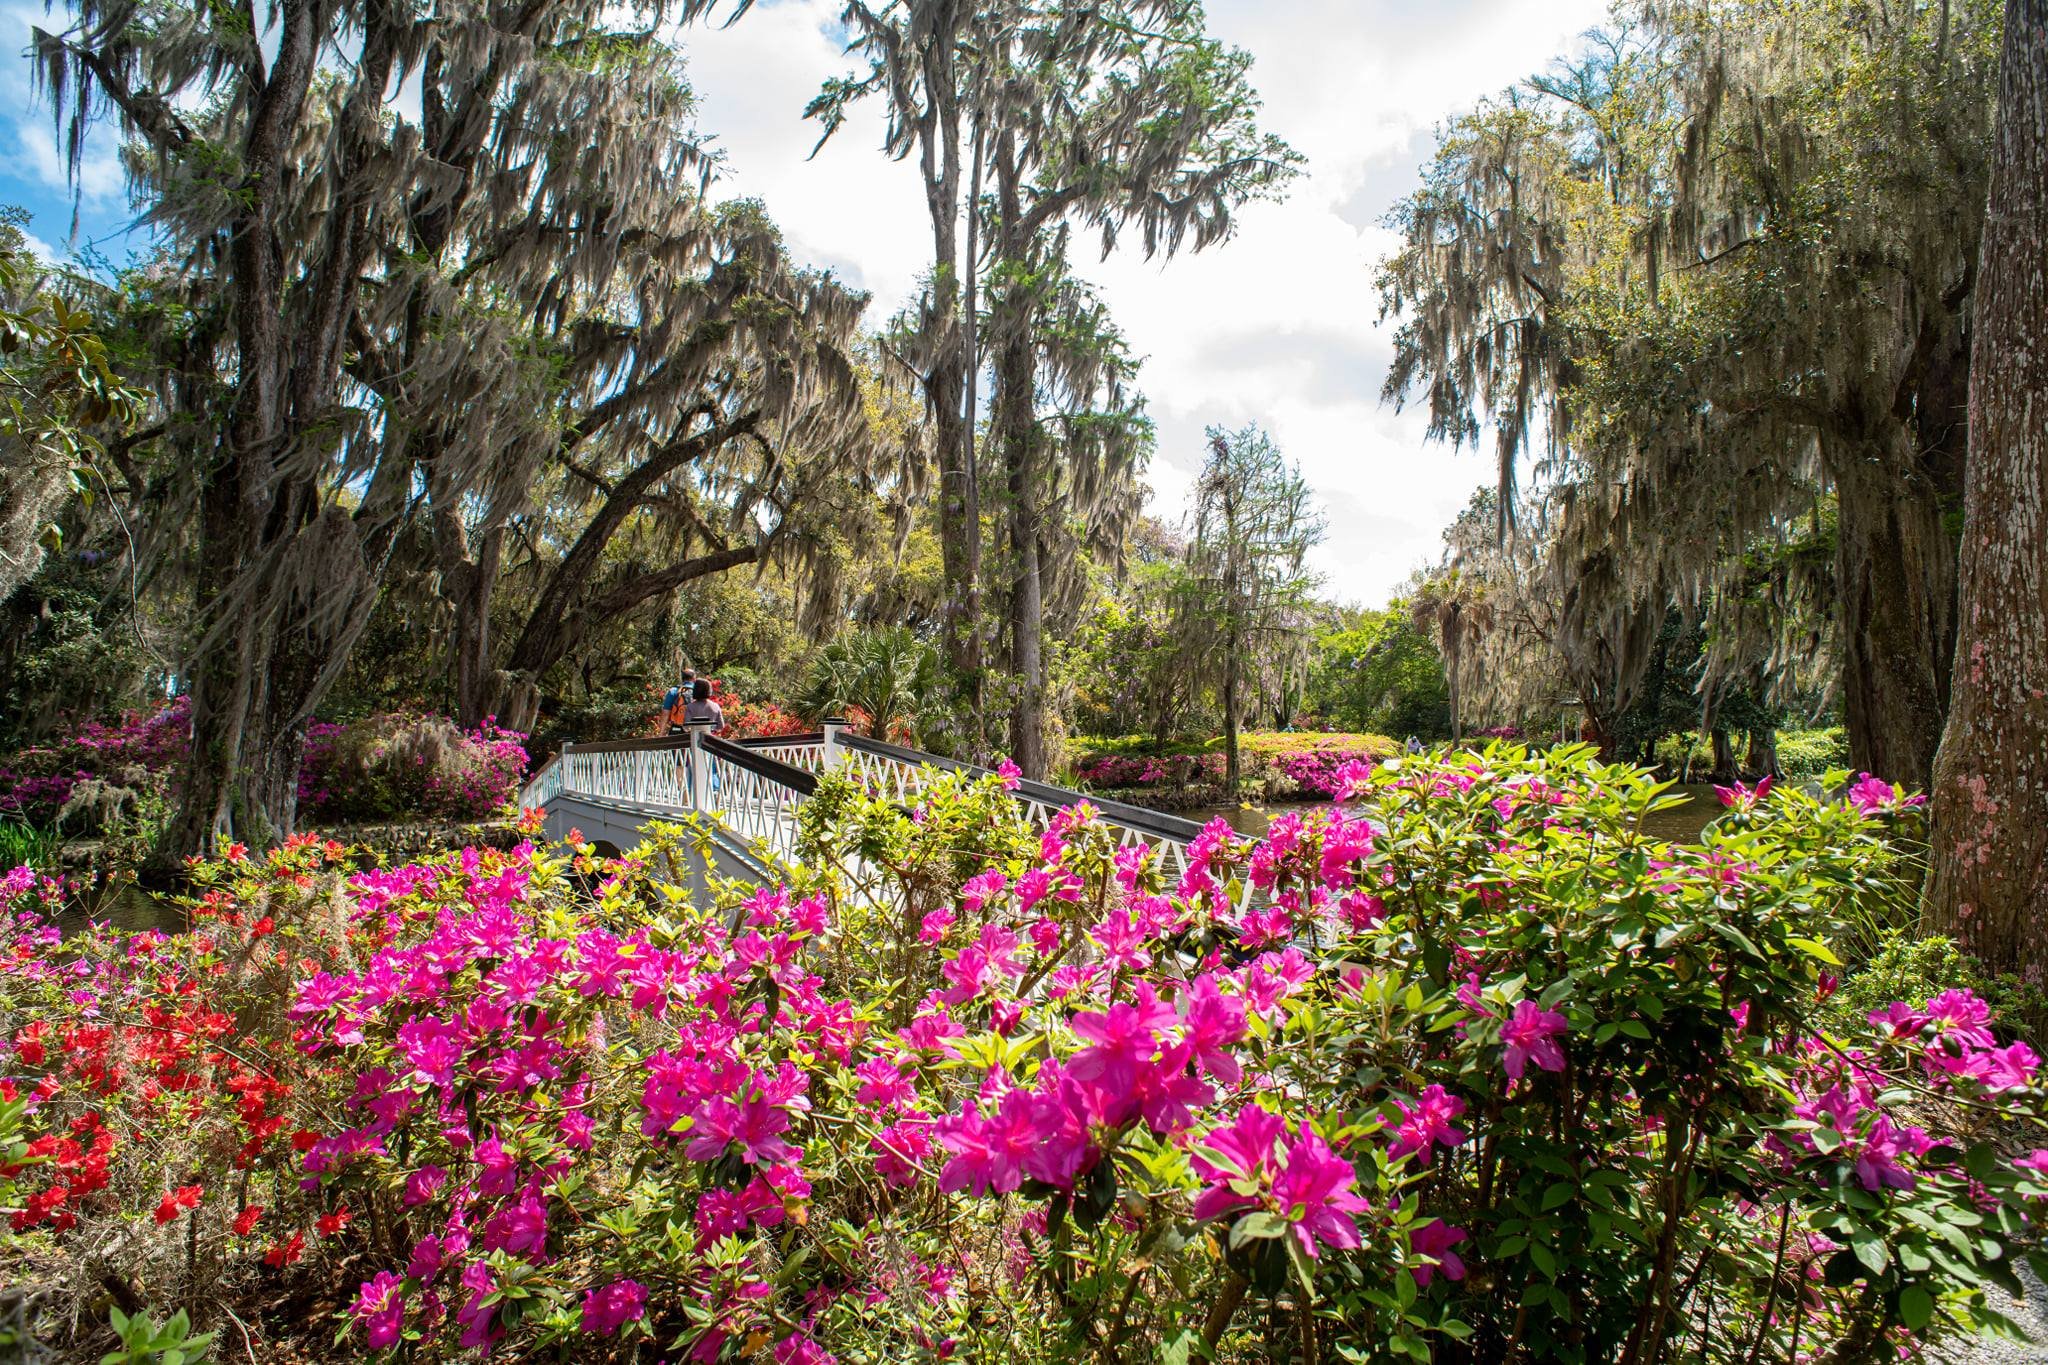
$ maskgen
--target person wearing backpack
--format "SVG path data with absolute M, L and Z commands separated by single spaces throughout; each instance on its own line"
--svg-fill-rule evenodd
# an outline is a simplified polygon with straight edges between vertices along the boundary
M 663 704 L 663 716 L 666 722 L 666 732 L 671 738 L 686 733 L 688 717 L 687 709 L 692 697 L 695 674 L 693 669 L 684 668 L 678 685 L 670 688 L 665 694 Z

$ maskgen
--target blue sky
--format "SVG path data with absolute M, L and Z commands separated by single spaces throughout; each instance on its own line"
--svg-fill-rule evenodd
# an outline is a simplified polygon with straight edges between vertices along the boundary
M 1392 331 L 1379 322 L 1374 267 L 1394 242 L 1378 220 L 1414 183 L 1440 121 L 1550 62 L 1607 12 L 1605 0 L 1209 0 L 1213 30 L 1252 53 L 1269 125 L 1308 156 L 1309 173 L 1284 203 L 1251 206 L 1230 243 L 1164 265 L 1127 256 L 1082 261 L 1082 272 L 1102 288 L 1143 367 L 1141 379 L 1160 437 L 1151 473 L 1153 511 L 1175 518 L 1201 459 L 1204 427 L 1259 421 L 1300 464 L 1327 508 L 1331 535 L 1314 557 L 1332 596 L 1375 606 L 1439 551 L 1441 530 L 1492 473 L 1490 453 L 1455 453 L 1423 442 L 1421 418 L 1379 404 Z M 882 157 L 880 120 L 864 109 L 814 158 L 816 128 L 800 115 L 823 79 L 846 71 L 836 20 L 842 0 L 764 0 L 735 27 L 689 33 L 686 44 L 703 127 L 716 136 L 728 163 L 722 193 L 762 198 L 796 254 L 875 294 L 871 318 L 878 325 L 910 296 L 930 243 L 915 168 Z M 61 23 L 34 0 L 0 0 L 0 200 L 31 209 L 33 236 L 61 255 L 71 228 L 72 198 L 60 171 L 50 113 L 33 100 L 26 50 L 31 25 Z M 79 242 L 99 239 L 118 262 L 129 217 L 112 139 L 96 138 L 82 176 Z
M 31 65 L 26 55 L 33 25 L 51 29 L 64 21 L 62 5 L 46 15 L 41 3 L 0 0 L 0 202 L 26 208 L 33 216 L 29 231 L 41 248 L 60 257 L 69 254 L 75 199 L 64 175 L 58 152 L 59 142 L 48 106 L 35 101 Z M 101 129 L 81 170 L 77 209 L 77 246 L 84 248 L 95 242 L 118 266 L 128 254 L 128 231 L 133 219 L 123 191 L 116 143 L 109 129 Z

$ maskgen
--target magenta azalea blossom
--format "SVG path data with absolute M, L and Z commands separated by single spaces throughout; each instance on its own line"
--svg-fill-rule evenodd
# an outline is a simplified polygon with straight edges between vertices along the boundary
M 1511 1079 L 1520 1079 L 1528 1062 L 1532 1061 L 1544 1071 L 1560 1071 L 1565 1066 L 1565 1056 L 1557 1037 L 1567 1031 L 1568 1025 L 1563 1013 L 1542 1008 L 1534 1000 L 1524 999 L 1517 1002 L 1510 1017 L 1501 1027 L 1505 1067 Z
M 1410 1238 L 1412 1251 L 1430 1259 L 1412 1269 L 1417 1286 L 1427 1288 L 1438 1270 L 1449 1280 L 1462 1280 L 1466 1275 L 1462 1260 L 1449 1249 L 1467 1239 L 1467 1233 L 1464 1229 L 1447 1225 L 1439 1219 L 1413 1227 Z
M 686 1154 L 693 1160 L 711 1160 L 723 1154 L 730 1143 L 739 1143 L 741 1160 L 748 1164 L 796 1161 L 801 1155 L 800 1150 L 779 1136 L 789 1128 L 789 1114 L 765 1097 L 755 1096 L 739 1102 L 716 1098 L 705 1102 L 690 1133 Z
M 1285 1123 L 1260 1105 L 1247 1105 L 1230 1125 L 1213 1129 L 1199 1139 L 1190 1162 L 1195 1172 L 1210 1183 L 1197 1198 L 1193 1211 L 1196 1218 L 1205 1219 L 1225 1211 L 1255 1205 L 1256 1198 L 1232 1188 L 1233 1181 L 1258 1188 L 1269 1187 L 1278 1171 L 1274 1156 L 1277 1141 L 1285 1135 Z
M 587 1334 L 609 1336 L 626 1322 L 644 1318 L 648 1296 L 647 1289 L 631 1279 L 623 1279 L 586 1293 L 582 1311 L 582 1328 Z
M 1241 1066 L 1229 1050 L 1247 1034 L 1246 1006 L 1242 999 L 1222 993 L 1212 972 L 1197 978 L 1180 999 L 1183 1010 L 1183 1040 L 1190 1049 L 1196 1065 L 1209 1075 L 1227 1084 L 1236 1084 L 1242 1076 Z
M 1402 1118 L 1389 1145 L 1389 1156 L 1396 1157 L 1416 1153 L 1426 1154 L 1433 1143 L 1452 1149 L 1464 1142 L 1464 1131 L 1452 1126 L 1452 1121 L 1462 1116 L 1466 1109 L 1465 1101 L 1447 1093 L 1440 1084 L 1431 1083 L 1413 1105 L 1397 1100 L 1394 1105 Z
M 1306 1128 L 1288 1151 L 1280 1174 L 1273 1184 L 1273 1198 L 1308 1257 L 1318 1257 L 1318 1242 L 1342 1249 L 1355 1249 L 1361 1244 L 1353 1214 L 1368 1207 L 1367 1202 L 1355 1192 L 1356 1173 L 1351 1163 L 1335 1153 L 1312 1128 Z
M 401 1335 L 404 1307 L 401 1277 L 389 1271 L 381 1271 L 371 1280 L 362 1283 L 353 1314 L 365 1327 L 368 1346 L 375 1351 L 396 1345 Z
M 941 1144 L 955 1154 L 941 1173 L 940 1188 L 946 1192 L 965 1190 L 978 1196 L 991 1192 L 1004 1193 L 1015 1190 L 1022 1181 L 1024 1160 L 1039 1146 L 1034 1100 L 1027 1092 L 1011 1091 L 992 1116 L 985 1119 L 970 1112 L 942 1120 L 937 1131 Z
M 1113 1004 L 1106 1013 L 1084 1012 L 1075 1015 L 1071 1024 L 1076 1034 L 1094 1044 L 1075 1055 L 1069 1067 L 1076 1079 L 1097 1082 L 1110 1091 L 1127 1092 L 1134 1088 L 1140 1069 L 1150 1063 L 1159 1047 L 1159 1033 L 1178 1024 L 1178 1016 L 1145 985 L 1141 984 L 1137 1002 Z

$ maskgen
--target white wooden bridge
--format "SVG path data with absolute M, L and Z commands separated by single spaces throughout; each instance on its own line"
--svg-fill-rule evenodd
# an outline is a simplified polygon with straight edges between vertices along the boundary
M 989 776 L 986 769 L 853 734 L 839 723 L 828 722 L 819 733 L 733 742 L 717 737 L 700 725 L 677 737 L 565 745 L 537 770 L 520 795 L 520 807 L 543 810 L 549 837 L 564 838 L 572 829 L 623 852 L 636 846 L 646 825 L 700 814 L 717 820 L 716 870 L 724 877 L 772 878 L 774 863 L 794 857 L 799 812 L 825 772 L 846 772 L 876 794 L 908 804 L 933 775 L 947 771 Z M 1186 819 L 1030 781 L 1018 781 L 1012 793 L 1041 829 L 1061 810 L 1086 800 L 1126 844 L 1141 842 L 1153 846 L 1170 883 L 1186 869 L 1186 848 L 1202 827 Z

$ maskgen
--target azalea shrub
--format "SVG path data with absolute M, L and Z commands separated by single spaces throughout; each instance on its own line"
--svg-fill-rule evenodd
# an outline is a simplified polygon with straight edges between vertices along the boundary
M 78 1197 L 154 1246 L 180 1227 L 251 1274 L 346 1274 L 345 1352 L 820 1362 L 831 1360 L 1415 1360 L 1892 1359 L 1997 1318 L 1985 1287 L 2011 1284 L 2048 1188 L 2037 1058 L 1964 989 L 1829 1019 L 1842 927 L 1902 892 L 1897 836 L 1920 817 L 1903 792 L 1870 783 L 1855 801 L 1740 790 L 1697 845 L 1673 846 L 1642 833 L 1666 795 L 1647 775 L 1570 747 L 1539 755 L 1500 745 L 1482 754 L 1349 764 L 1330 806 L 1282 815 L 1258 842 L 1215 824 L 1170 856 L 1130 841 L 1081 803 L 1038 825 L 1000 777 L 936 776 L 908 808 L 831 776 L 803 806 L 800 857 L 774 884 L 686 892 L 702 835 L 665 826 L 625 860 L 534 844 L 380 870 L 226 875 L 214 915 L 290 906 L 292 985 L 270 1006 L 194 986 L 179 1009 L 235 1017 L 191 1056 L 228 1055 L 244 1027 L 286 1095 L 267 1089 L 246 1199 L 235 1164 L 257 1135 L 227 1124 L 154 1179 Z M 63 992 L 104 969 L 34 931 L 14 956 L 50 978 L 11 1012 L 4 1071 L 41 1094 L 31 1124 L 70 1126 L 50 1049 L 21 1030 L 74 1017 Z M 169 981 L 242 981 L 193 945 L 152 944 L 144 956 L 200 954 Z M 147 1103 L 185 1103 L 189 1059 Z M 237 1206 L 263 1207 L 251 1237 L 233 1242 Z M 130 1119 L 106 1120 L 120 1155 Z
M 1283 753 L 1275 757 L 1275 765 L 1299 793 L 1309 796 L 1334 797 L 1346 789 L 1346 779 L 1341 775 L 1356 769 L 1358 765 L 1375 761 L 1381 756 L 1369 751 L 1338 749 L 1315 749 Z
M 300 809 L 311 820 L 334 823 L 411 818 L 474 820 L 492 815 L 512 803 L 528 763 L 525 735 L 501 728 L 489 717 L 475 730 L 465 730 L 447 717 L 395 712 L 347 724 L 317 723 L 310 727 L 298 784 Z
M 1075 766 L 1075 778 L 1091 787 L 1105 790 L 1187 786 L 1199 783 L 1220 782 L 1225 774 L 1225 756 L 1215 753 L 1164 755 L 1105 755 L 1083 761 Z
M 101 924 L 65 934 L 57 924 L 71 901 L 63 881 L 17 868 L 0 881 L 0 1282 L 72 1284 L 87 1300 L 110 1287 L 118 1298 L 170 1300 L 281 1269 L 299 1259 L 320 1213 L 299 1191 L 299 1157 L 317 1136 L 319 1089 L 301 1086 L 305 1068 L 290 1044 L 283 1013 L 293 983 L 344 948 L 331 907 L 344 854 L 339 845 L 302 837 L 260 859 L 233 848 L 225 860 L 195 866 L 188 930 L 123 933 Z
M 0 762 L 0 817 L 39 827 L 49 827 L 68 814 L 71 825 L 96 829 L 110 807 L 120 804 L 125 795 L 160 790 L 183 755 L 190 733 L 189 699 L 181 697 L 155 708 L 128 712 L 112 723 L 92 721 L 49 743 L 21 750 Z
M 721 696 L 719 701 L 726 722 L 721 734 L 728 739 L 777 738 L 807 733 L 815 729 L 800 716 L 773 702 L 755 702 Z

